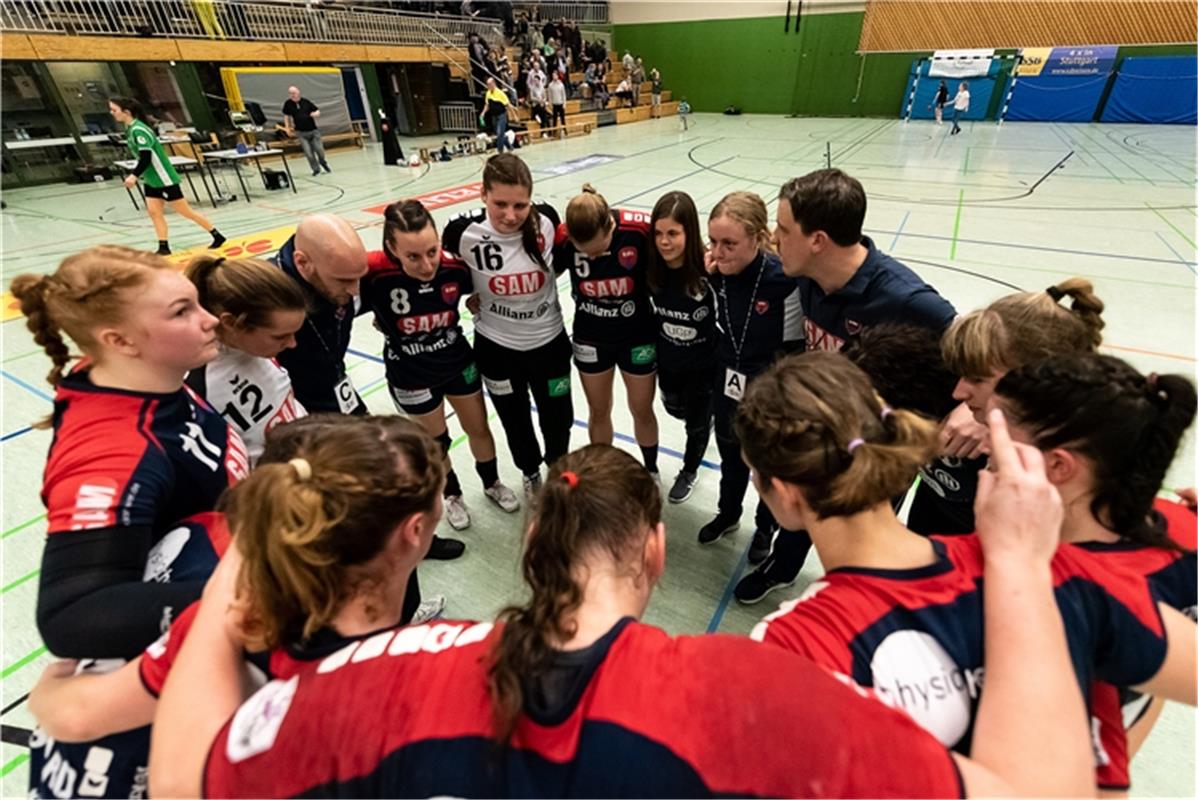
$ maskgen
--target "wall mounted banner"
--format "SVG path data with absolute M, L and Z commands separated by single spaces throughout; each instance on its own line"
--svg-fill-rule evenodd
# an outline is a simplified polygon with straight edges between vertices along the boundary
M 958 78 L 981 77 L 988 75 L 994 55 L 994 49 L 971 49 L 967 50 L 938 50 L 932 55 L 928 77 Z
M 1044 67 L 1051 56 L 1052 48 L 1046 47 L 1031 47 L 1020 49 L 1021 60 L 1017 68 L 1016 74 L 1020 77 L 1031 77 L 1041 75 Z
M 1054 47 L 1040 74 L 1046 76 L 1093 76 L 1107 74 L 1113 69 L 1118 46 Z

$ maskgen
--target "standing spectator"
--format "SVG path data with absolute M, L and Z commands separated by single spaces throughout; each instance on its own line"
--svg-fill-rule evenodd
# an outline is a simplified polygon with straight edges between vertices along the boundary
M 485 106 L 484 115 L 489 123 L 496 137 L 496 145 L 498 152 L 502 153 L 509 146 L 506 134 L 508 126 L 508 114 L 510 107 L 510 101 L 506 93 L 498 88 L 494 79 L 490 77 L 487 81 L 487 91 L 485 97 Z
M 622 62 L 624 74 L 625 77 L 629 77 L 634 69 L 636 61 L 630 52 L 626 49 Z
M 472 81 L 474 91 L 483 92 L 487 78 L 487 47 L 477 33 L 471 33 L 469 37 L 468 55 L 469 59 Z
M 314 176 L 319 175 L 322 167 L 326 172 L 332 173 L 326 159 L 320 132 L 315 121 L 321 113 L 318 107 L 308 99 L 302 97 L 299 88 L 293 85 L 288 88 L 288 100 L 283 103 L 284 126 L 289 137 L 297 137 Z
M 658 119 L 661 115 L 662 83 L 660 73 L 655 67 L 650 73 L 651 89 L 651 116 Z
M 943 122 L 943 110 L 948 101 L 948 88 L 945 81 L 941 80 L 935 96 L 934 105 L 934 112 L 936 123 L 940 126 Z
M 377 111 L 380 127 L 380 135 L 383 146 L 384 164 L 388 166 L 406 166 L 404 155 L 398 137 L 398 133 L 383 108 L 379 107 Z
M 684 131 L 688 130 L 688 119 L 691 112 L 691 107 L 687 100 L 684 98 L 679 102 L 678 114 L 681 121 Z
M 552 108 L 552 126 L 561 125 L 561 134 L 565 135 L 566 116 L 565 105 L 567 99 L 566 90 L 559 73 L 555 72 L 549 84 L 547 92 L 548 100 Z
M 555 23 L 551 20 L 547 20 L 542 27 L 541 32 L 546 43 L 559 37 L 559 32 Z
M 549 125 L 549 116 L 546 106 L 547 97 L 546 84 L 546 76 L 537 66 L 533 66 L 527 75 L 528 99 L 531 112 L 542 128 L 542 136 L 548 136 L 546 129 Z
M 538 55 L 542 53 L 545 43 L 541 29 L 534 24 L 530 24 L 528 35 L 528 51 Z
M 970 96 L 967 82 L 962 81 L 956 95 L 953 99 L 953 127 L 949 135 L 955 135 L 961 131 L 959 124 L 959 118 L 969 110 Z
M 354 319 L 360 308 L 360 281 L 367 271 L 366 251 L 356 231 L 342 218 L 329 214 L 314 214 L 302 218 L 294 234 L 280 249 L 274 260 L 282 270 L 300 285 L 307 298 L 308 313 L 304 324 L 295 335 L 296 347 L 279 353 L 277 359 L 290 375 L 297 399 L 310 412 L 326 412 L 365 415 L 366 408 L 347 375 L 345 361 Z
M 631 81 L 633 96 L 632 104 L 635 106 L 639 104 L 639 98 L 642 85 L 645 79 L 645 75 L 642 58 L 636 58 L 634 67 L 631 74 Z
M 569 21 L 567 24 L 567 32 L 566 37 L 571 50 L 574 56 L 573 67 L 577 69 L 582 67 L 582 57 L 584 50 L 584 44 L 582 35 L 577 21 Z

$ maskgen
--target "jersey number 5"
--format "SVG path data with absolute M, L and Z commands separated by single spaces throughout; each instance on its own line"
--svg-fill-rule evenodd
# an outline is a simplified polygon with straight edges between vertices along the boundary
M 504 267 L 500 244 L 495 242 L 484 242 L 474 246 L 471 250 L 478 268 L 489 271 L 499 271 Z
M 576 251 L 574 255 L 575 257 L 575 270 L 579 279 L 584 279 L 588 278 L 590 271 L 590 260 L 584 253 Z

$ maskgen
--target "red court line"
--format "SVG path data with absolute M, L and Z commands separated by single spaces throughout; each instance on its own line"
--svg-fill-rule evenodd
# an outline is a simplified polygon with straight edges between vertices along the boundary
M 1100 346 L 1104 349 L 1118 350 L 1182 361 L 1193 363 L 1198 363 L 1198 359 L 1185 355 L 1142 349 L 1131 347 L 1108 344 Z

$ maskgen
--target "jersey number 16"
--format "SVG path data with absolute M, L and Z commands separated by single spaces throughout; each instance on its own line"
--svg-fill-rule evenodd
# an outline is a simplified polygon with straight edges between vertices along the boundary
M 504 265 L 500 244 L 496 242 L 483 242 L 474 246 L 471 250 L 478 268 L 489 271 L 501 271 Z

